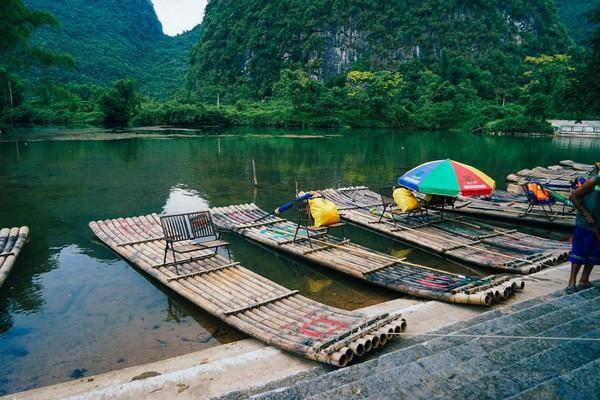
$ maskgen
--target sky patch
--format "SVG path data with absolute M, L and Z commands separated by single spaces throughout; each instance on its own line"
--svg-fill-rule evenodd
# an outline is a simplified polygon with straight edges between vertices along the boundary
M 207 0 L 152 0 L 156 12 L 159 19 L 162 24 L 165 35 L 173 36 L 190 30 L 202 21 Z

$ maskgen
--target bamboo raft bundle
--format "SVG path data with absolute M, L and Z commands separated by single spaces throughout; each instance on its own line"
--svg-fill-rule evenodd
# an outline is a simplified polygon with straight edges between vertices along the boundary
M 138 217 L 96 221 L 88 224 L 96 236 L 119 255 L 161 283 L 206 311 L 243 332 L 278 348 L 321 362 L 343 367 L 356 356 L 361 356 L 372 349 L 385 344 L 392 336 L 405 330 L 406 324 L 399 314 L 391 315 L 384 313 L 374 316 L 367 316 L 363 313 L 343 310 L 321 304 L 273 282 L 210 250 L 200 250 L 188 253 L 192 257 L 175 265 L 171 256 L 163 263 L 165 243 L 159 217 L 155 214 Z
M 0 288 L 1 288 L 12 269 L 18 256 L 28 239 L 29 232 L 29 228 L 25 226 L 21 226 L 23 227 L 5 228 L 0 229 Z
M 392 215 L 388 213 L 379 221 L 381 214 L 381 199 L 379 195 L 365 187 L 350 187 L 337 189 L 328 189 L 317 192 L 337 204 L 343 219 L 434 253 L 440 254 L 466 263 L 507 272 L 526 274 L 533 273 L 549 266 L 556 265 L 566 259 L 570 248 L 568 244 L 518 232 L 514 230 L 505 230 L 496 226 L 458 216 L 450 218 L 440 218 L 439 214 L 419 215 L 395 215 L 396 224 L 392 219 Z
M 545 187 L 558 191 L 568 193 L 571 189 L 571 183 L 578 177 L 585 177 L 594 170 L 594 166 L 590 164 L 584 164 L 578 163 L 568 160 L 563 160 L 557 165 L 545 167 L 535 167 L 532 169 L 524 169 L 506 176 L 507 183 L 507 190 L 512 193 L 521 194 L 522 190 L 520 186 L 531 181 L 537 181 L 543 183 Z
M 570 169 L 555 169 L 537 166 L 532 169 L 524 169 L 517 172 L 518 175 L 525 176 L 536 177 L 542 179 L 548 179 L 563 180 L 569 182 L 581 175 L 583 171 L 578 171 Z
M 594 170 L 595 166 L 591 164 L 580 163 L 575 161 L 569 160 L 563 160 L 559 162 L 559 166 L 561 166 L 565 168 L 586 172 L 591 172 Z
M 496 190 L 493 195 L 485 198 L 459 198 L 455 203 L 455 212 L 462 214 L 469 215 L 529 224 L 550 226 L 560 228 L 570 228 L 574 227 L 575 221 L 575 211 L 569 207 L 563 211 L 559 204 L 551 211 L 547 211 L 547 215 L 540 209 L 534 209 L 525 214 L 528 207 L 526 196 L 513 194 Z
M 484 278 L 454 274 L 430 268 L 372 250 L 325 233 L 312 233 L 309 241 L 305 230 L 301 229 L 295 241 L 294 236 L 297 225 L 290 221 L 269 214 L 252 203 L 210 209 L 215 222 L 221 228 L 230 230 L 264 245 L 293 255 L 357 278 L 412 296 L 455 303 L 488 305 L 497 300 L 509 297 L 516 289 L 523 289 L 525 283 L 520 279 L 491 276 Z
M 531 181 L 535 181 L 544 183 L 547 186 L 557 187 L 558 189 L 563 188 L 568 189 L 571 185 L 572 181 L 579 176 L 581 176 L 581 171 L 579 174 L 571 172 L 560 174 L 547 174 L 541 171 L 536 171 L 529 169 L 523 169 L 523 170 L 510 174 L 506 175 L 506 181 L 520 185 L 524 184 Z

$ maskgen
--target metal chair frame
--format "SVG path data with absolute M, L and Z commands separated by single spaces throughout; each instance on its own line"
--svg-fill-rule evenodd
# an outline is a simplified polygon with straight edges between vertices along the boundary
M 183 259 L 178 261 L 175 254 L 182 254 L 205 250 L 215 249 L 211 256 L 216 255 L 220 247 L 226 247 L 229 260 L 231 256 L 228 242 L 221 240 L 221 232 L 216 230 L 209 211 L 203 211 L 189 213 L 161 216 L 160 221 L 163 231 L 165 243 L 165 248 L 163 261 L 163 265 L 166 265 L 167 256 L 170 250 L 173 258 L 173 263 L 178 273 L 178 264 L 185 262 L 193 261 L 195 258 Z M 176 242 L 193 241 L 193 244 L 181 246 L 175 246 Z M 204 243 L 194 241 L 208 238 L 215 238 L 211 241 L 207 241 Z
M 303 229 L 306 231 L 306 238 L 311 248 L 313 247 L 311 238 L 315 238 L 319 236 L 327 235 L 332 228 L 341 228 L 343 237 L 345 240 L 345 233 L 344 226 L 347 225 L 343 222 L 339 222 L 331 225 L 320 227 L 314 227 L 314 220 L 310 212 L 310 207 L 308 199 L 296 202 L 297 219 L 296 217 L 296 227 L 293 239 L 294 244 L 298 241 L 297 237 L 300 230 Z M 311 232 L 319 232 L 319 233 L 311 237 Z M 311 197 L 315 198 L 316 196 Z
M 454 214 L 455 204 L 456 198 L 451 196 L 437 195 L 433 195 L 432 199 L 428 202 L 425 202 L 426 206 L 424 207 L 433 206 L 441 206 L 440 214 L 440 218 L 443 219 L 445 210 L 446 210 L 446 206 L 450 206 L 453 214 Z
M 521 186 L 523 190 L 528 202 L 528 206 L 524 213 L 520 216 L 524 217 L 528 215 L 536 206 L 540 206 L 546 218 L 551 222 L 554 218 L 553 216 L 548 214 L 548 210 L 550 213 L 554 212 L 551 205 L 555 203 L 553 200 L 552 204 L 545 204 L 539 201 L 535 196 L 530 194 L 530 191 L 528 185 L 532 183 L 536 184 L 543 189 L 540 183 L 534 182 L 527 182 Z M 564 204 L 563 206 L 563 215 L 564 213 Z M 546 211 L 546 205 L 548 208 Z
M 379 218 L 378 223 L 382 221 L 386 211 L 387 210 L 395 206 L 393 195 L 394 190 L 398 188 L 394 186 L 387 186 L 379 189 L 379 193 L 381 198 L 382 204 L 382 212 Z M 419 214 L 423 217 L 429 214 L 428 213 L 427 207 L 424 207 L 425 202 L 422 200 L 417 198 L 419 205 L 417 209 L 409 211 L 406 215 L 408 217 Z M 394 217 L 394 211 L 399 211 L 397 210 L 390 211 L 394 225 L 396 225 L 396 220 Z

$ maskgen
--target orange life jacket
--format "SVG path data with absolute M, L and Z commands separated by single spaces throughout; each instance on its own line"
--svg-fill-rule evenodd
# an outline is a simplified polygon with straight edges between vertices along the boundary
M 528 191 L 529 191 L 534 194 L 534 195 L 538 201 L 541 201 L 548 200 L 550 197 L 547 191 L 538 184 L 536 183 L 528 183 L 527 186 Z

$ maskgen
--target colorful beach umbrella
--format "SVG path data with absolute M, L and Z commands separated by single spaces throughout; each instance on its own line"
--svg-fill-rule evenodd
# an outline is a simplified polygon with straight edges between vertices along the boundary
M 450 159 L 427 162 L 414 168 L 398 178 L 398 184 L 411 190 L 426 194 L 450 196 L 486 196 L 491 194 L 495 188 L 495 181 L 491 178 L 481 171 L 473 167 Z

